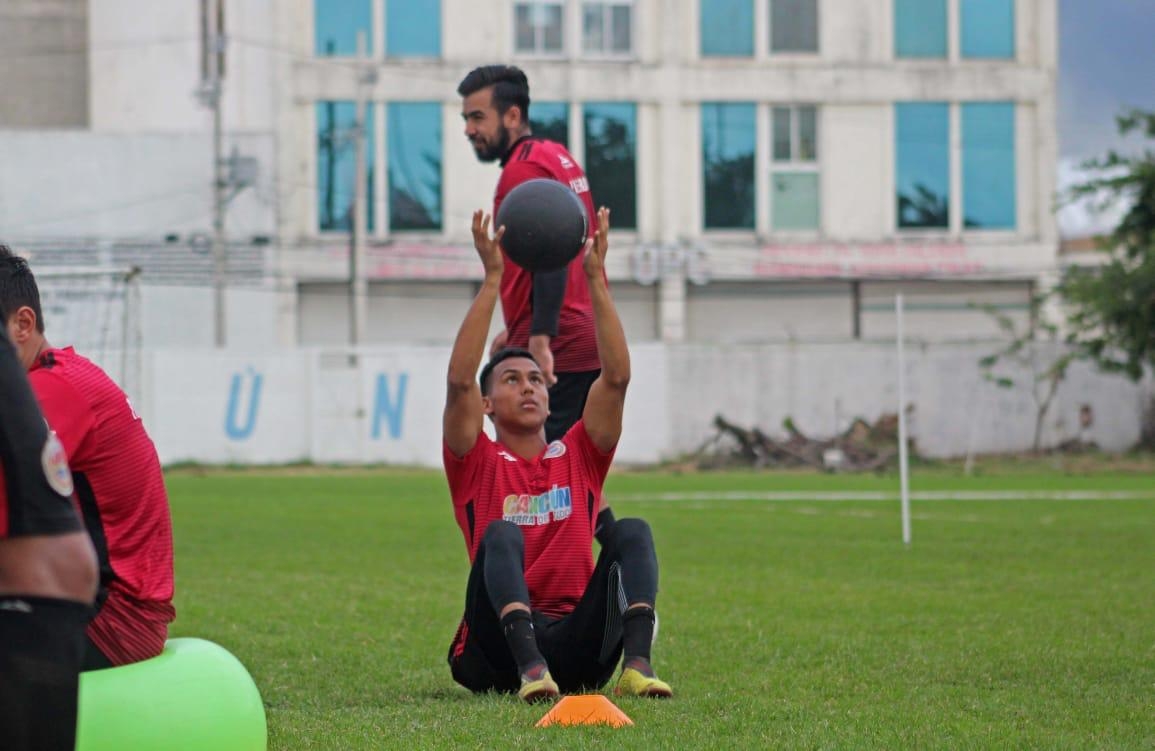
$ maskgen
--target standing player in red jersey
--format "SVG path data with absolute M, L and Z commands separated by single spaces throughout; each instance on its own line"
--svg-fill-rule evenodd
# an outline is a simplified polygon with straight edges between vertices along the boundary
M 173 557 L 171 517 L 161 468 L 155 447 L 124 392 L 97 366 L 69 348 L 53 349 L 46 340 L 38 286 L 25 260 L 0 245 L 0 312 L 50 428 L 59 436 L 69 460 L 79 509 L 99 558 L 100 586 L 96 601 L 96 615 L 88 626 L 84 670 L 91 670 L 138 662 L 162 653 L 170 624 L 176 615 L 173 606 Z
M 561 439 L 547 443 L 544 427 L 551 406 L 545 374 L 527 349 L 503 348 L 493 355 L 476 380 L 501 282 L 504 260 L 499 245 L 501 230 L 491 239 L 488 218 L 476 211 L 473 218 L 474 241 L 485 270 L 484 281 L 460 328 L 451 354 L 443 429 L 443 459 L 455 512 L 472 562 L 463 619 L 448 653 L 454 679 L 471 690 L 517 692 L 523 700 L 533 701 L 606 684 L 622 656 L 622 672 L 615 691 L 624 695 L 669 697 L 670 686 L 656 677 L 650 663 L 659 567 L 649 525 L 641 519 L 618 519 L 595 564 L 591 551 L 604 481 L 620 436 L 630 364 L 627 342 L 603 273 L 610 213 L 604 207 L 598 214 L 598 229 L 584 252 L 583 269 L 590 291 L 601 372 L 590 388 L 581 417 Z M 494 421 L 496 442 L 482 431 L 486 414 Z

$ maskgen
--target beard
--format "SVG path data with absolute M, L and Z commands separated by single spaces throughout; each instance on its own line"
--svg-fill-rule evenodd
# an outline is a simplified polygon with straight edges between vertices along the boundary
M 479 161 L 486 163 L 500 160 L 505 155 L 509 148 L 510 144 L 510 137 L 507 130 L 501 128 L 495 141 L 474 141 L 473 145 Z

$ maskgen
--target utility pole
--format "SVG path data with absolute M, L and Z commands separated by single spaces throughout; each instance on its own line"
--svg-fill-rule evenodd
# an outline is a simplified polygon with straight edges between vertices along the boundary
M 213 266 L 214 343 L 217 348 L 223 348 L 226 343 L 226 312 L 225 289 L 227 269 L 225 228 L 226 188 L 228 187 L 224 170 L 221 105 L 224 59 L 226 45 L 222 27 L 222 0 L 201 0 L 206 20 L 206 79 L 203 84 L 206 103 L 212 110 L 212 142 L 213 164 L 212 195 L 212 240 L 211 251 Z
M 365 273 L 365 259 L 368 207 L 367 194 L 366 139 L 373 136 L 366 128 L 368 99 L 376 79 L 376 72 L 371 61 L 366 58 L 367 46 L 365 32 L 361 31 L 357 36 L 357 93 L 355 121 L 353 131 L 355 158 L 354 182 L 349 261 L 349 298 L 350 344 L 356 347 L 364 342 L 367 327 L 368 309 L 368 285 Z

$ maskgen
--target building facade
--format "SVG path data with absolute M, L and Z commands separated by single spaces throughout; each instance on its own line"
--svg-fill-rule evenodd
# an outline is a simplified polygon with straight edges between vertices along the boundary
M 1044 0 L 499 0 L 224 0 L 216 14 L 224 33 L 222 116 L 226 151 L 239 146 L 259 160 L 260 180 L 230 203 L 224 218 L 233 243 L 261 237 L 274 330 L 262 336 L 283 345 L 349 342 L 352 288 L 366 291 L 363 343 L 449 342 L 480 278 L 467 231 L 471 212 L 490 205 L 498 167 L 478 163 L 463 134 L 456 85 L 469 69 L 490 62 L 514 62 L 529 74 L 535 130 L 565 142 L 590 175 L 595 201 L 612 207 L 615 230 L 610 272 L 630 337 L 637 341 L 690 342 L 831 341 L 893 337 L 895 292 L 905 293 L 909 334 L 932 339 L 984 337 L 998 331 L 985 305 L 1025 318 L 1031 292 L 1054 268 L 1058 238 L 1052 203 L 1056 157 L 1057 2 Z M 212 116 L 199 98 L 211 55 L 214 3 L 157 3 L 144 0 L 90 0 L 88 8 L 88 128 L 103 137 L 207 135 Z M 358 137 L 363 135 L 366 232 L 361 263 L 350 264 Z M 204 213 L 155 237 L 183 237 L 208 228 Z

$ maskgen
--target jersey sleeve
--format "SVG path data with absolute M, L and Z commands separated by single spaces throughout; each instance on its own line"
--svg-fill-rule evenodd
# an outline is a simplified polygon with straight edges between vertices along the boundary
M 83 394 L 64 378 L 50 370 L 36 369 L 29 372 L 29 379 L 47 424 L 60 440 L 69 458 L 81 457 L 84 445 L 95 424 L 95 415 L 90 404 Z
M 477 486 L 489 447 L 492 441 L 483 431 L 478 437 L 473 447 L 462 456 L 457 458 L 444 440 L 442 445 L 443 463 L 453 504 L 457 506 L 463 505 L 476 494 L 472 490 Z
M 616 451 L 616 447 L 607 452 L 602 452 L 593 442 L 585 428 L 584 420 L 579 419 L 568 431 L 566 438 L 578 452 L 582 459 L 582 463 L 592 482 L 596 483 L 599 490 L 599 494 L 613 460 Z

